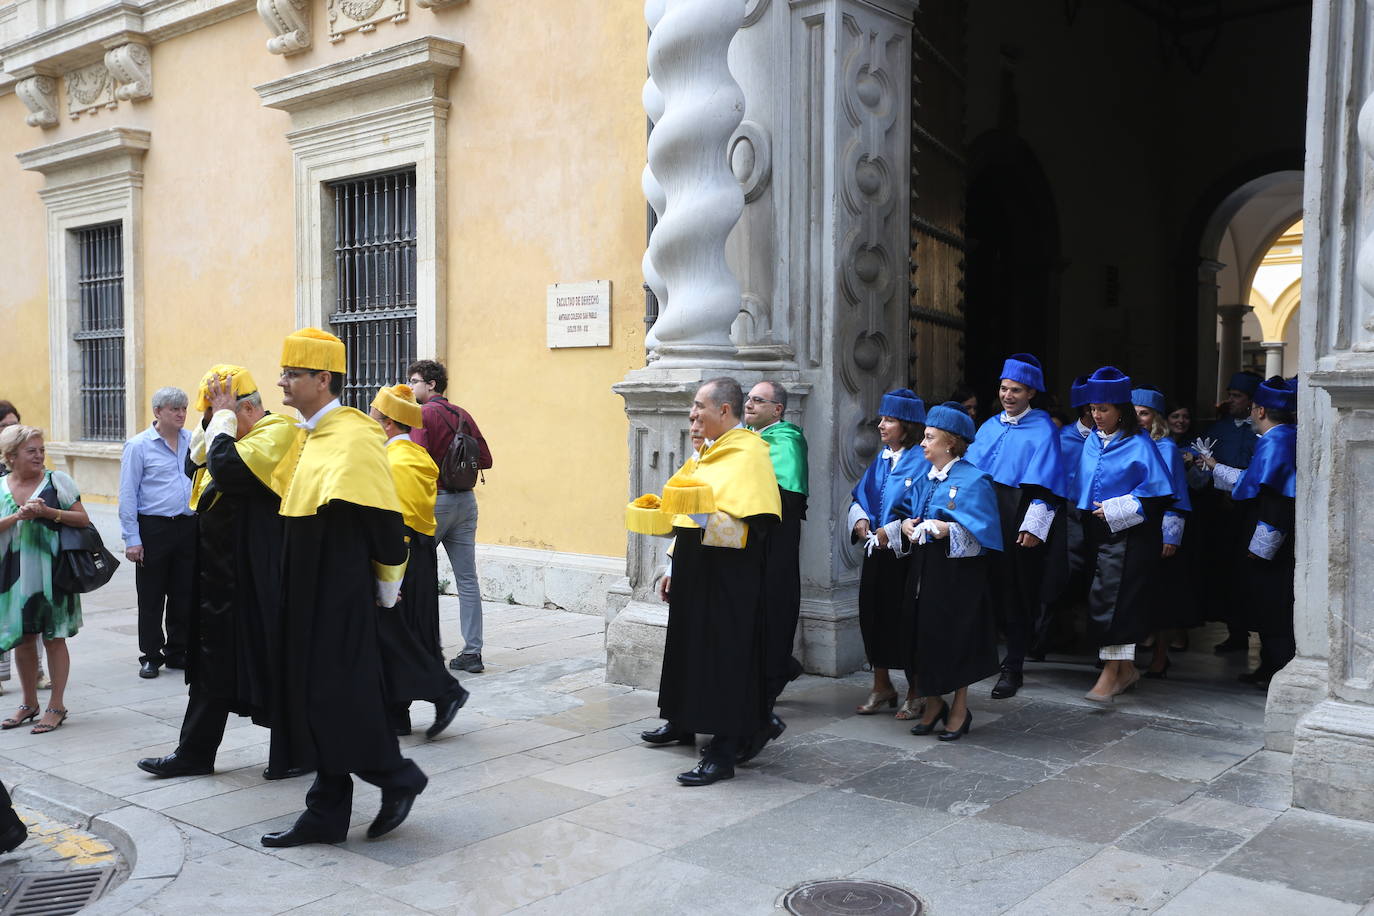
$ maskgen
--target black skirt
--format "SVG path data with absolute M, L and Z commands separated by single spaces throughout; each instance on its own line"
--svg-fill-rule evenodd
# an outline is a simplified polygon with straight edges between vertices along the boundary
M 904 669 L 911 656 L 910 629 L 903 626 L 904 610 L 903 601 L 910 558 L 897 556 L 889 549 L 878 549 L 863 559 L 859 588 L 859 621 L 866 657 L 873 668 Z M 904 631 L 908 641 L 903 643 Z
M 1088 599 L 1088 637 L 1099 647 L 1130 644 L 1142 641 L 1155 627 L 1153 601 L 1158 592 L 1157 578 L 1162 544 L 1161 520 L 1163 503 L 1159 500 L 1144 500 L 1146 515 L 1144 522 L 1116 533 L 1111 532 L 1106 522 L 1089 512 L 1083 512 L 1085 562 L 1093 573 Z
M 991 606 L 991 555 L 951 559 L 947 555 L 949 541 L 942 540 L 915 547 L 906 582 L 904 608 L 909 634 L 904 642 L 912 649 L 908 664 L 913 668 L 921 696 L 945 695 L 991 675 L 999 670 L 996 629 Z

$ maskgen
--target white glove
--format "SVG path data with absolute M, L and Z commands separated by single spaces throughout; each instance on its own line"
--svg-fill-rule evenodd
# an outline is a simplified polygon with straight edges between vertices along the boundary
M 930 519 L 925 519 L 916 526 L 913 540 L 919 545 L 924 545 L 931 540 L 938 539 L 939 535 L 939 529 L 934 520 Z
M 870 532 L 867 536 L 864 542 L 864 549 L 865 555 L 871 557 L 875 549 L 880 549 L 879 541 L 876 533 Z
M 1217 439 L 1198 437 L 1192 444 L 1192 448 L 1200 457 L 1209 458 L 1213 457 L 1213 449 L 1217 443 Z

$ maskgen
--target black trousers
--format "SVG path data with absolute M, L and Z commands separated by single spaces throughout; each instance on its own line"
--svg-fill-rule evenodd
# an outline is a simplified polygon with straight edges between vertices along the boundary
M 353 782 L 349 773 L 332 773 L 320 770 L 306 796 L 306 810 L 297 819 L 296 826 L 317 833 L 333 841 L 342 841 L 347 834 L 352 810 Z M 427 784 L 427 778 L 417 765 L 407 759 L 403 759 L 395 768 L 384 771 L 359 772 L 354 775 L 381 789 L 384 803 L 392 793 L 418 794 Z
M 193 578 L 195 573 L 196 519 L 193 515 L 167 517 L 138 515 L 138 524 L 144 550 L 144 561 L 135 570 L 138 611 L 138 632 L 141 661 L 160 665 L 169 660 L 185 663 L 188 622 L 192 600 Z M 166 620 L 165 637 L 163 627 L 164 615 Z
M 997 622 L 1005 634 L 1007 651 L 1000 666 L 1006 670 L 1021 672 L 1037 621 L 1041 618 L 1041 592 L 1048 550 L 1045 544 L 1034 547 L 1021 547 L 1016 544 L 1025 504 L 1020 488 L 994 484 L 997 497 L 1005 549 L 994 553 L 993 571 L 993 598 Z
M 228 701 L 213 697 L 192 685 L 180 734 L 180 740 L 176 751 L 177 757 L 190 763 L 201 764 L 212 767 L 227 724 L 230 708 Z

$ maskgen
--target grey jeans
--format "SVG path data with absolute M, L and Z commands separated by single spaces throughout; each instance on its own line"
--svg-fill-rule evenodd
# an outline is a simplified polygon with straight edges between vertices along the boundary
M 480 654 L 483 643 L 483 613 L 475 560 L 475 537 L 478 519 L 478 504 L 473 491 L 452 492 L 440 491 L 437 497 L 435 512 L 437 526 L 435 536 L 436 542 L 443 545 L 454 572 L 456 590 L 460 604 L 460 629 L 464 641 L 463 654 Z

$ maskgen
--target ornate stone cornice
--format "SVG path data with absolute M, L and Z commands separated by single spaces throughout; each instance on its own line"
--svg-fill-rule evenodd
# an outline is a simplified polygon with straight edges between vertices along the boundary
M 463 47 L 461 43 L 437 36 L 430 35 L 290 75 L 255 87 L 265 107 L 291 112 L 317 107 L 345 97 L 387 88 L 419 79 L 433 80 L 433 95 L 446 99 L 448 75 L 461 65 Z
M 141 166 L 142 155 L 151 147 L 151 132 L 142 128 L 114 127 L 34 148 L 17 154 L 21 167 L 27 170 L 36 171 L 50 177 L 56 174 L 89 168 L 118 160 L 135 167 Z

